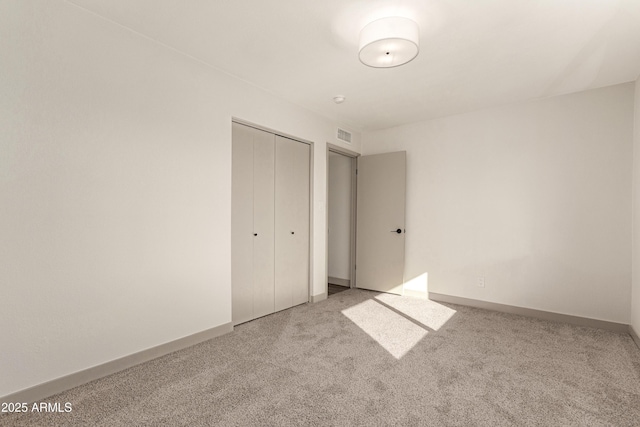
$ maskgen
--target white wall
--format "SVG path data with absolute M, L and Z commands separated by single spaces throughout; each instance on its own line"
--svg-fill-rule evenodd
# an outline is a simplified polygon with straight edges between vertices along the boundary
M 634 112 L 634 146 L 633 187 L 633 277 L 631 307 L 631 325 L 636 333 L 640 333 L 640 76 L 635 83 Z
M 328 249 L 328 275 L 335 278 L 350 279 L 351 274 L 350 261 L 351 212 L 351 163 L 353 159 L 330 151 L 328 169 L 328 222 L 329 226 Z
M 606 88 L 444 118 L 381 131 L 363 134 L 363 153 L 367 154 L 407 150 L 407 203 L 405 281 L 428 272 L 428 290 L 432 292 L 591 318 L 625 323 L 629 323 L 631 287 L 631 215 L 633 84 L 624 84 Z M 486 288 L 477 287 L 478 276 L 485 276 Z
M 12 0 L 0 2 L 0 244 L 0 326 L 3 332 L 0 354 L 0 396 L 1 396 L 231 321 L 230 248 L 231 172 L 231 118 L 236 117 L 314 142 L 313 295 L 323 294 L 326 286 L 326 141 L 341 145 L 333 136 L 336 124 L 286 102 L 63 1 Z M 357 133 L 350 149 L 358 151 L 360 146 Z

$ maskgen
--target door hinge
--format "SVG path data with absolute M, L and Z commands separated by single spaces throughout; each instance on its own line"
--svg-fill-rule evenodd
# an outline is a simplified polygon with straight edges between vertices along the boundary
M 356 169 L 356 175 L 358 175 L 358 169 Z

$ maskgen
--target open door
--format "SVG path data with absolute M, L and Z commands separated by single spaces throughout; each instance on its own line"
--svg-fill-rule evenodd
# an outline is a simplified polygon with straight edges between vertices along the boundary
M 397 152 L 358 157 L 357 194 L 357 234 L 356 257 L 356 287 L 365 289 L 398 294 L 403 294 L 404 257 L 405 245 L 405 198 L 406 176 L 406 152 Z

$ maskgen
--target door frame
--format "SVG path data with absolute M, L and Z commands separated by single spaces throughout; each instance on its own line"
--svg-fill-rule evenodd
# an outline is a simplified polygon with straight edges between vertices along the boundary
M 313 288 L 313 264 L 314 254 L 313 255 L 314 218 L 314 142 L 285 133 L 273 129 L 265 126 L 258 125 L 252 122 L 233 116 L 232 115 L 230 126 L 235 123 L 253 128 L 302 143 L 310 146 L 309 167 L 309 249 L 308 253 L 309 255 L 308 264 L 309 268 L 308 287 L 308 295 L 307 302 L 312 302 Z
M 326 273 L 325 280 L 325 297 L 328 297 L 328 286 L 329 272 L 328 268 L 329 256 L 329 235 L 328 231 L 329 223 L 329 208 L 328 203 L 329 181 L 329 153 L 331 152 L 342 155 L 351 159 L 351 207 L 350 230 L 350 288 L 356 288 L 356 241 L 357 195 L 357 159 L 361 154 L 343 147 L 338 146 L 327 142 L 326 155 L 326 186 L 327 192 L 326 196 L 327 204 L 327 210 L 325 230 L 326 230 L 326 249 L 325 260 L 326 258 L 325 269 Z

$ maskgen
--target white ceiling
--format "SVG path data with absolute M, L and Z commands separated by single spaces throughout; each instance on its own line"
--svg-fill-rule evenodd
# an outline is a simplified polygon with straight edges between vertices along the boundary
M 69 0 L 75 4 L 183 52 L 292 102 L 359 130 L 375 130 L 482 108 L 589 89 L 635 80 L 640 73 L 640 0 L 188 0 Z M 375 69 L 364 66 L 358 60 L 358 35 L 362 27 L 372 20 L 386 15 L 409 17 L 420 25 L 420 53 L 415 60 L 404 66 L 391 69 Z M 343 94 L 348 99 L 341 105 L 333 104 L 332 97 Z

